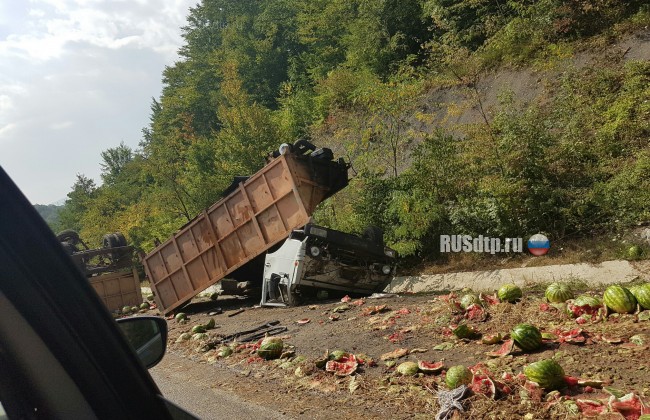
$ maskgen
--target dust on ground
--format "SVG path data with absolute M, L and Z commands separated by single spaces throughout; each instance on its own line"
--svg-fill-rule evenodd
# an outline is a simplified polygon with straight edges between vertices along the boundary
M 611 386 L 627 394 L 633 392 L 650 403 L 650 360 L 647 356 L 650 342 L 640 345 L 630 343 L 628 338 L 641 334 L 650 335 L 650 322 L 635 314 L 611 316 L 592 320 L 580 325 L 563 310 L 543 302 L 543 288 L 525 290 L 523 299 L 517 303 L 484 304 L 486 319 L 467 319 L 465 313 L 449 303 L 446 295 L 406 295 L 381 299 L 354 299 L 344 304 L 339 298 L 308 303 L 303 306 L 287 308 L 255 308 L 257 300 L 222 297 L 213 301 L 208 298 L 197 298 L 183 310 L 189 319 L 185 324 L 169 319 L 169 351 L 195 362 L 214 372 L 214 386 L 234 392 L 242 398 L 275 409 L 294 418 L 393 418 L 432 417 L 440 410 L 436 396 L 439 389 L 445 389 L 444 373 L 403 376 L 396 373 L 396 366 L 405 361 L 443 362 L 445 368 L 460 364 L 470 367 L 481 363 L 489 370 L 491 379 L 508 385 L 510 393 L 498 392 L 495 400 L 477 392 L 463 401 L 466 414 L 473 418 L 580 418 L 586 403 L 605 409 L 611 397 L 601 386 Z M 209 350 L 207 344 L 223 336 L 250 329 L 275 320 L 288 329 L 279 335 L 285 343 L 285 350 L 293 349 L 296 354 L 277 360 L 261 360 L 251 348 L 240 345 L 235 353 L 225 358 L 216 357 L 219 345 Z M 545 341 L 541 349 L 528 353 L 518 350 L 504 357 L 489 357 L 485 353 L 499 349 L 501 344 L 482 344 L 481 339 L 458 339 L 451 332 L 450 325 L 465 323 L 476 328 L 483 337 L 499 333 L 505 336 L 517 323 L 532 323 L 543 332 L 556 334 L 556 338 Z M 591 386 L 569 386 L 557 394 L 535 393 L 518 375 L 526 364 L 553 357 L 569 376 L 593 380 Z M 350 376 L 338 377 L 315 365 L 328 353 L 337 349 L 355 354 L 366 361 Z M 181 334 L 189 332 L 196 325 L 206 324 L 212 317 L 216 327 L 207 331 L 208 337 L 202 340 L 176 341 Z M 564 332 L 580 329 L 585 343 L 571 343 L 557 338 Z M 396 359 L 394 365 L 381 356 L 399 349 L 406 349 L 406 354 Z M 602 296 L 602 290 L 575 290 L 593 294 Z M 244 312 L 227 317 L 242 307 Z

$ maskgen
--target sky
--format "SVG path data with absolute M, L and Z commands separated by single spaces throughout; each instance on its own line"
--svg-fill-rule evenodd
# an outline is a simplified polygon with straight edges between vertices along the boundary
M 97 185 L 101 184 L 100 153 L 123 142 L 135 149 L 141 139 L 141 130 L 148 125 L 152 98 L 160 98 L 162 73 L 166 65 L 171 65 L 178 59 L 177 50 L 182 44 L 181 27 L 185 25 L 189 9 L 199 0 L 0 0 L 0 164 L 33 204 L 51 204 L 65 199 L 79 173 L 94 179 Z

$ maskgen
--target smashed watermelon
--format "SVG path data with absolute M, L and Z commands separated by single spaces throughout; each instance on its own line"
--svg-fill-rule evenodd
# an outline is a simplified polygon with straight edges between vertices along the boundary
M 337 361 L 331 360 L 326 363 L 325 370 L 329 372 L 333 372 L 335 376 L 339 376 L 341 377 L 350 375 L 356 371 L 358 367 L 358 362 L 353 354 L 348 354 L 348 356 L 342 357 Z
M 424 373 L 437 373 L 441 371 L 444 367 L 444 363 L 442 362 L 432 362 L 418 361 L 418 369 Z
M 508 355 L 511 354 L 514 349 L 515 344 L 513 339 L 508 339 L 510 340 L 505 340 L 501 347 L 496 351 L 488 352 L 485 354 L 491 357 L 503 357 Z

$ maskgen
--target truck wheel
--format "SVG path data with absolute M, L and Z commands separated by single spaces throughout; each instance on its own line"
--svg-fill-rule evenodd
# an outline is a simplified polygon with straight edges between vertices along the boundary
M 78 233 L 76 231 L 69 229 L 57 233 L 56 237 L 59 242 L 66 242 L 75 245 L 78 243 L 80 238 Z
M 376 226 L 369 226 L 362 232 L 362 238 L 369 240 L 383 247 L 384 243 L 383 236 L 383 230 Z
M 119 232 L 115 232 L 117 233 L 105 234 L 102 240 L 102 244 L 104 248 L 113 248 L 126 246 L 126 240 L 123 234 Z
M 63 247 L 67 255 L 73 255 L 77 250 L 75 246 L 71 243 L 66 241 L 61 242 L 61 244 Z

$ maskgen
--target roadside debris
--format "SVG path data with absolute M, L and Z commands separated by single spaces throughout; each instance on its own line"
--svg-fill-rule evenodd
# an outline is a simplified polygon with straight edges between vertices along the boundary
M 243 308 L 240 309 L 235 311 L 228 314 L 227 313 L 227 317 L 232 317 L 242 313 L 245 312 L 245 309 Z

